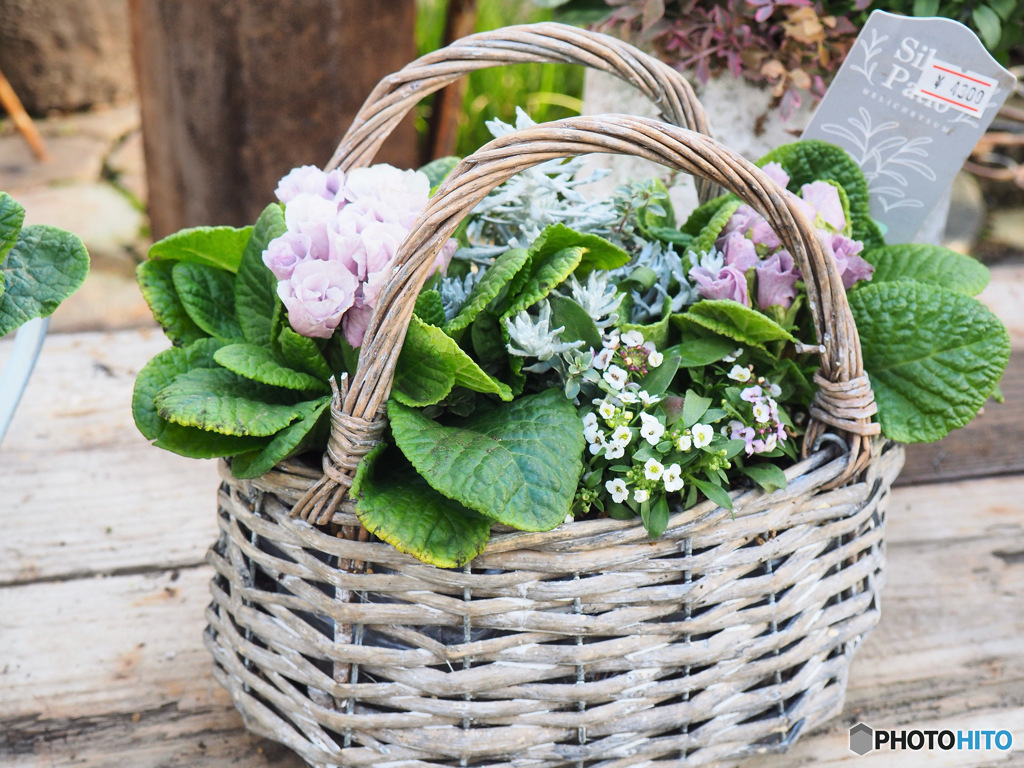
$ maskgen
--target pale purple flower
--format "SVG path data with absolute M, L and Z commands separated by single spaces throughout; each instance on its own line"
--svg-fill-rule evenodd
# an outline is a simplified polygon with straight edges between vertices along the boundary
M 801 197 L 806 202 L 821 216 L 825 223 L 835 231 L 840 232 L 844 229 L 846 221 L 838 189 L 834 185 L 824 181 L 816 181 L 801 186 Z
M 731 233 L 725 237 L 721 247 L 725 257 L 725 264 L 735 268 L 745 274 L 747 270 L 756 266 L 758 262 L 758 258 L 754 242 L 746 237 L 743 233 L 737 231 Z
M 263 251 L 262 258 L 265 264 L 279 281 L 291 278 L 296 265 L 304 261 L 309 261 L 315 258 L 311 253 L 311 238 L 307 235 L 287 231 L 282 235 L 269 242 L 267 249 Z
M 770 162 L 761 168 L 766 175 L 783 188 L 787 188 L 790 180 L 790 177 L 779 162 Z
M 746 388 L 740 394 L 741 399 L 747 402 L 754 403 L 759 401 L 763 396 L 763 389 L 758 385 L 754 385 Z
M 354 348 L 359 348 L 362 344 L 373 312 L 374 306 L 352 306 L 345 314 L 342 323 L 342 328 L 347 342 Z
M 327 261 L 330 251 L 330 230 L 338 214 L 338 205 L 319 196 L 302 192 L 285 205 L 285 221 L 288 232 L 306 235 L 310 240 L 309 257 Z
M 750 229 L 754 222 L 760 216 L 748 205 L 744 204 L 739 206 L 729 219 L 722 231 L 716 244 L 719 245 L 724 242 L 725 237 L 734 232 L 739 232 L 744 234 Z
M 315 260 L 297 263 L 289 279 L 280 281 L 278 285 L 278 294 L 286 306 L 290 324 L 297 333 L 308 337 L 329 338 L 340 323 L 343 315 L 354 305 L 359 280 L 340 263 Z
M 430 187 L 429 178 L 421 172 L 410 170 L 403 171 L 386 164 L 379 164 L 368 168 L 361 168 L 350 171 L 346 177 L 344 195 L 347 201 L 357 203 L 381 222 L 399 224 L 409 229 L 428 202 Z
M 289 204 L 294 198 L 303 193 L 315 195 L 334 202 L 340 202 L 340 195 L 345 185 L 345 175 L 343 171 L 336 169 L 330 172 L 325 172 L 314 166 L 308 165 L 294 169 L 281 179 L 275 191 L 277 197 L 282 203 Z
M 736 301 L 748 307 L 750 306 L 746 279 L 743 273 L 733 267 L 725 266 L 717 274 L 713 275 L 706 269 L 702 267 L 695 267 L 689 271 L 689 277 L 698 284 L 698 293 L 705 299 L 726 299 Z
M 870 280 L 875 267 L 865 260 L 859 255 L 863 248 L 863 242 L 853 240 L 842 235 L 838 234 L 832 236 L 829 243 L 845 287 L 848 290 L 860 280 Z
M 793 257 L 787 250 L 781 249 L 757 265 L 755 271 L 757 278 L 757 304 L 762 310 L 777 304 L 787 310 L 791 305 L 796 295 L 796 283 L 799 278 L 799 273 L 795 266 Z
M 773 250 L 781 245 L 781 242 L 774 230 L 764 217 L 755 213 L 756 218 L 752 219 L 751 225 L 749 230 L 750 238 L 755 245 L 761 245 L 769 250 Z

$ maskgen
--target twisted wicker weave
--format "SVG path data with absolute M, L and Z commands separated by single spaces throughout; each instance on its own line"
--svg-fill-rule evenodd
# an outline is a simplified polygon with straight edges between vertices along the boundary
M 208 556 L 216 570 L 207 637 L 218 679 L 229 689 L 250 730 L 287 744 L 314 766 L 691 766 L 785 748 L 805 729 L 840 711 L 852 651 L 877 621 L 885 500 L 904 456 L 872 439 L 873 401 L 841 281 L 808 223 L 779 187 L 755 167 L 702 134 L 648 119 L 606 115 L 541 125 L 492 142 L 462 162 L 442 185 L 397 255 L 395 274 L 381 294 L 353 377 L 336 395 L 330 444 L 322 469 L 286 461 L 258 480 L 238 481 L 223 462 L 218 516 L 222 535 Z M 462 570 L 436 569 L 371 539 L 343 499 L 357 458 L 374 442 L 411 311 L 435 254 L 461 220 L 490 189 L 519 170 L 549 159 L 594 151 L 632 153 L 702 177 L 731 190 L 766 215 L 802 268 L 821 345 L 820 393 L 814 404 L 807 458 L 786 471 L 790 484 L 783 492 L 736 491 L 734 516 L 708 501 L 673 515 L 664 535 L 653 543 L 637 523 L 609 520 L 579 521 L 542 534 L 495 530 L 485 552 Z M 372 130 L 362 139 L 347 137 L 342 147 L 370 147 L 343 168 L 366 162 L 378 143 Z

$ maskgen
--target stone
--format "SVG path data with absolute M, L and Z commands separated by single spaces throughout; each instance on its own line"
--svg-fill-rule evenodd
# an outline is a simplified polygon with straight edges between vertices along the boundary
M 995 242 L 1024 250 L 1024 207 L 1017 206 L 1010 208 L 1005 208 L 993 212 L 990 218 L 990 231 L 987 239 Z
M 147 199 L 147 184 L 145 168 L 143 141 L 141 131 L 137 130 L 131 133 L 112 150 L 105 164 L 105 172 L 112 182 L 130 195 L 143 206 Z
M 40 116 L 52 110 L 68 111 L 125 101 L 134 95 L 135 90 L 128 22 L 128 0 L 0 0 L 0 67 L 29 112 Z
M 42 189 L 27 193 L 16 199 L 26 208 L 25 224 L 48 224 L 70 231 L 81 237 L 89 252 L 95 269 L 97 261 L 110 263 L 130 275 L 134 268 L 134 254 L 141 248 L 142 232 L 146 222 L 145 215 L 131 203 L 126 196 L 107 183 L 95 182 Z
M 34 157 L 28 145 L 19 134 L 0 136 L 0 190 L 6 191 L 17 199 L 27 192 L 58 183 L 94 182 L 100 178 L 108 146 L 107 142 L 87 136 L 66 136 L 46 139 L 46 145 L 52 157 L 49 162 L 41 162 Z
M 976 177 L 962 170 L 953 179 L 949 209 L 942 241 L 943 246 L 965 254 L 971 254 L 980 236 L 986 220 L 986 207 L 984 198 Z

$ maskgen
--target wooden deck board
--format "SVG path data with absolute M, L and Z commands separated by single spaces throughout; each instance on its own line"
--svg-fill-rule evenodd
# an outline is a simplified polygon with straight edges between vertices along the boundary
M 178 458 L 147 446 L 134 429 L 129 411 L 131 382 L 141 364 L 167 343 L 152 331 L 51 337 L 0 456 L 0 655 L 0 765 L 21 768 L 77 766 L 149 768 L 241 766 L 299 768 L 303 763 L 283 747 L 247 734 L 228 697 L 215 682 L 201 636 L 211 571 L 201 560 L 215 533 L 215 465 Z M 744 767 L 937 765 L 1024 766 L 1024 473 L 1001 477 L 896 488 L 889 503 L 888 563 L 881 624 L 858 652 L 852 669 L 845 712 L 828 726 L 803 736 L 790 754 L 749 761 Z M 899 753 L 877 752 L 860 759 L 847 750 L 847 728 L 859 719 L 877 727 L 1009 729 L 1016 739 L 1012 752 Z

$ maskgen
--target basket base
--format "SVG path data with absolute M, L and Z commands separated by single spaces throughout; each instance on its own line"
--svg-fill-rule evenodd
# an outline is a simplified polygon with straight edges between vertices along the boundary
M 612 521 L 580 521 L 543 535 L 494 537 L 492 546 L 463 571 L 428 567 L 380 543 L 341 540 L 288 517 L 289 499 L 260 489 L 260 484 L 226 477 L 220 496 L 221 537 L 207 558 L 216 568 L 206 636 L 218 680 L 228 689 L 251 731 L 289 746 L 313 766 L 469 766 L 551 768 L 563 766 L 700 766 L 785 751 L 805 732 L 841 712 L 852 653 L 878 620 L 884 556 L 884 502 L 903 461 L 903 448 L 891 445 L 875 459 L 860 482 L 830 491 L 819 490 L 842 471 L 843 461 L 818 455 L 799 465 L 786 490 L 770 495 L 751 491 L 737 498 L 735 517 L 706 503 L 676 516 L 663 538 L 651 543 L 642 528 Z

